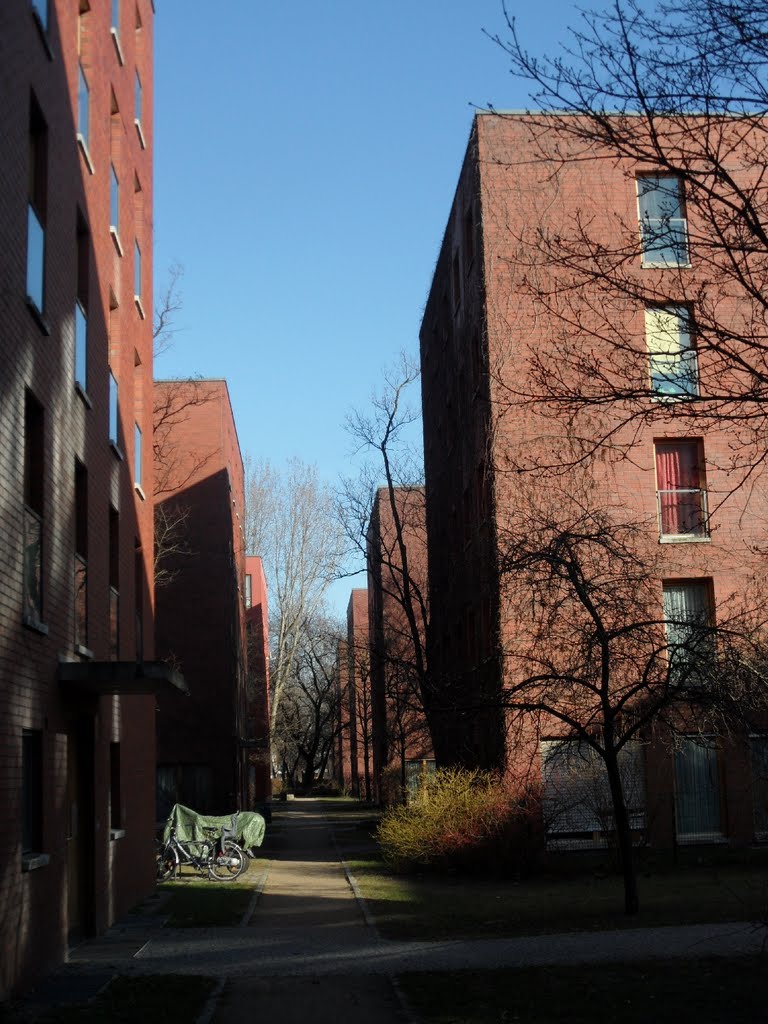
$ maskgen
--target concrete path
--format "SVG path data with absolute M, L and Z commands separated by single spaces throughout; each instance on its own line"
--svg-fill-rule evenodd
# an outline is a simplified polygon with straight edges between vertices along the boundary
M 410 1018 L 391 978 L 406 971 L 627 961 L 657 958 L 731 956 L 761 951 L 765 930 L 743 923 L 576 933 L 482 940 L 426 942 L 383 940 L 369 923 L 345 875 L 321 801 L 296 801 L 281 811 L 268 831 L 267 855 L 272 861 L 258 901 L 239 928 L 163 929 L 160 915 L 139 915 L 114 927 L 107 935 L 83 944 L 58 976 L 95 984 L 111 974 L 180 973 L 210 975 L 226 980 L 218 1004 L 206 1018 L 214 1024 L 243 1024 L 244 1020 L 276 1017 L 280 1023 L 347 1024 L 401 1024 Z

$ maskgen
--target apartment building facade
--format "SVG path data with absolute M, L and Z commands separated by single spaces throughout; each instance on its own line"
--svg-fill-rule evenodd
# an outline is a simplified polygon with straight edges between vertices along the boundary
M 247 683 L 244 506 L 244 471 L 228 389 L 225 380 L 167 380 L 154 382 L 155 497 L 158 525 L 158 549 L 156 563 L 156 641 L 158 654 L 183 671 L 190 696 L 168 693 L 158 697 L 157 734 L 157 820 L 162 820 L 177 801 L 203 813 L 224 814 L 247 807 L 250 734 Z
M 104 929 L 155 887 L 152 855 L 155 691 L 181 680 L 153 658 L 151 399 L 152 361 L 152 50 L 154 10 L 151 1 L 70 4 L 60 0 L 9 0 L 0 11 L 0 61 L 4 100 L 0 114 L 2 201 L 0 209 L 0 334 L 0 549 L 4 566 L 0 620 L 0 784 L 7 823 L 0 844 L 0 998 L 28 984 L 36 975 L 62 960 L 73 937 Z
M 338 646 L 337 667 L 339 694 L 339 738 L 337 744 L 337 763 L 342 789 L 361 799 L 368 800 L 377 799 L 373 747 L 373 696 L 371 678 L 368 607 L 368 594 L 364 588 L 354 588 L 351 593 L 347 608 L 347 636 Z
M 525 115 L 483 115 L 475 120 L 423 320 L 421 346 L 431 627 L 430 671 L 452 711 L 434 737 L 439 759 L 517 771 L 525 762 L 543 793 L 544 827 L 551 845 L 602 845 L 608 829 L 595 809 L 586 806 L 586 792 L 599 775 L 589 754 L 567 755 L 569 732 L 556 717 L 530 714 L 528 731 L 510 733 L 509 696 L 532 660 L 556 664 L 563 620 L 538 585 L 520 594 L 520 558 L 515 579 L 505 576 L 512 538 L 575 514 L 604 516 L 632 531 L 634 549 L 649 567 L 648 606 L 637 610 L 665 628 L 665 658 L 699 627 L 725 620 L 739 600 L 758 608 L 766 501 L 763 483 L 735 489 L 732 457 L 736 429 L 726 421 L 703 429 L 685 414 L 686 404 L 704 395 L 715 378 L 707 348 L 696 349 L 696 304 L 710 299 L 708 269 L 700 257 L 707 229 L 687 207 L 683 182 L 651 163 L 641 165 L 559 139 L 548 155 Z M 768 740 L 759 726 L 726 735 L 702 735 L 694 717 L 681 717 L 673 729 L 650 727 L 624 752 L 634 831 L 654 846 L 705 842 L 746 843 L 768 836 Z M 626 371 L 626 402 L 594 402 L 588 426 L 552 397 L 567 392 L 580 365 L 575 352 L 599 379 Z M 744 318 L 737 295 L 717 295 L 724 317 Z M 574 805 L 557 819 L 550 814 L 559 787 L 569 790 Z M 734 163 L 743 175 L 755 174 L 747 150 L 735 148 Z M 534 652 L 532 624 L 547 618 L 551 627 Z M 627 415 L 630 398 L 641 414 Z
M 392 493 L 386 488 L 379 488 L 375 495 L 367 533 L 368 608 L 372 720 L 373 772 L 379 797 L 384 803 L 397 803 L 422 783 L 424 774 L 434 768 L 432 742 L 423 705 L 421 686 L 426 674 L 428 612 L 426 516 L 423 487 L 396 487 Z
M 246 776 L 242 782 L 242 790 L 246 795 L 246 807 L 263 811 L 267 820 L 271 820 L 271 775 L 269 661 L 269 628 L 267 584 L 261 557 L 252 555 L 245 558 L 245 576 L 244 597 L 246 620 L 247 660 L 246 723 Z

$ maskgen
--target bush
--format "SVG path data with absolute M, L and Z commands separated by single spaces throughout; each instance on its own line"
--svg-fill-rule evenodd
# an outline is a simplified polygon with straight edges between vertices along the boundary
M 456 769 L 439 769 L 427 780 L 426 791 L 406 806 L 395 807 L 386 811 L 376 834 L 385 860 L 395 871 L 429 867 L 445 870 L 491 870 L 518 874 L 528 867 L 536 848 L 533 803 L 527 795 L 523 798 L 515 794 L 511 786 L 492 774 L 478 770 Z

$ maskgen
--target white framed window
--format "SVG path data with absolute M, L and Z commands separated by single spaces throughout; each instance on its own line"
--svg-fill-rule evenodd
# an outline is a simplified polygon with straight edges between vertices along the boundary
M 109 374 L 109 440 L 114 447 L 119 451 L 119 390 L 118 383 L 110 369 Z
M 692 342 L 691 315 L 688 307 L 680 305 L 646 307 L 645 314 L 646 341 L 649 357 L 649 369 L 651 389 L 655 398 L 664 399 L 689 398 L 699 396 L 699 387 L 697 354 Z
M 547 844 L 551 848 L 571 849 L 606 846 L 608 836 L 614 828 L 612 800 L 604 761 L 592 747 L 575 739 L 551 739 L 540 741 L 543 793 L 543 810 Z M 641 743 L 629 742 L 619 754 L 619 766 L 632 831 L 641 831 L 645 826 L 645 794 L 644 761 Z
M 682 181 L 674 175 L 651 174 L 637 177 L 638 202 L 642 248 L 642 267 L 672 267 L 689 265 L 688 236 Z
M 78 63 L 78 137 L 85 149 L 89 150 L 90 99 L 90 92 L 87 79 L 81 63 Z
M 683 439 L 655 443 L 655 457 L 660 540 L 687 540 L 706 539 L 708 535 L 707 491 L 705 482 L 703 446 L 699 440 Z
M 673 682 L 694 687 L 700 685 L 711 663 L 714 652 L 713 613 L 711 591 L 711 582 L 706 580 L 663 582 L 663 606 L 670 673 Z
M 142 488 L 143 481 L 142 466 L 143 453 L 142 440 L 142 432 L 138 424 L 134 423 L 134 484 L 140 491 Z

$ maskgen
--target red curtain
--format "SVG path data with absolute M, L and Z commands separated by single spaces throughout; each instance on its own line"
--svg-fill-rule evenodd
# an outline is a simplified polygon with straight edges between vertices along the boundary
M 699 443 L 686 441 L 656 445 L 657 486 L 659 491 L 662 535 L 675 536 L 700 533 L 703 526 L 701 499 L 701 477 L 699 463 Z

